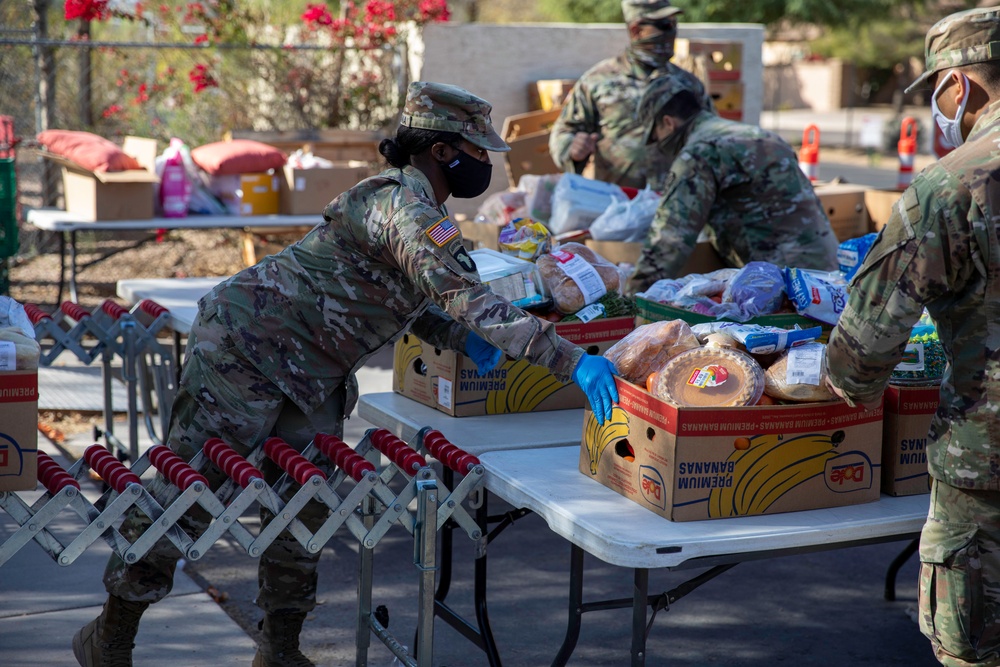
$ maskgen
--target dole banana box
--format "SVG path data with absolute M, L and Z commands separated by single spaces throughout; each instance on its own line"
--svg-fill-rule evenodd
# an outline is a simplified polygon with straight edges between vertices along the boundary
M 889 385 L 884 394 L 884 410 L 882 491 L 893 496 L 901 496 L 928 493 L 930 488 L 930 477 L 928 473 L 926 449 L 930 425 L 939 403 L 939 387 L 906 387 Z
M 37 471 L 37 407 L 38 385 L 37 370 L 0 372 L 0 492 L 26 490 L 32 490 L 36 487 Z
M 677 408 L 656 398 L 639 387 L 618 378 L 619 403 L 610 421 L 602 425 L 586 409 L 579 469 L 584 474 L 663 517 L 677 522 L 784 512 L 864 503 L 877 500 L 880 494 L 882 407 L 868 412 L 840 402 L 734 408 Z
M 587 403 L 585 395 L 576 385 L 560 383 L 547 369 L 522 360 L 508 358 L 486 376 L 480 376 L 473 361 L 461 353 L 438 349 L 411 334 L 406 334 L 395 344 L 394 355 L 393 388 L 398 393 L 455 417 L 579 408 Z M 559 335 L 587 350 L 588 354 L 601 354 L 634 329 L 634 317 L 618 317 L 582 323 L 556 323 L 556 330 Z

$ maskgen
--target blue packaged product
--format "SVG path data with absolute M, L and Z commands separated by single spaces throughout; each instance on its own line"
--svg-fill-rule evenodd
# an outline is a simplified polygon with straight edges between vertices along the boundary
M 796 268 L 784 268 L 784 276 L 787 295 L 800 315 L 821 321 L 832 325 L 836 323 L 846 304 L 847 293 L 845 287 L 825 280 L 816 273 Z
M 846 280 L 850 280 L 861 266 L 869 250 L 874 243 L 878 233 L 870 233 L 857 238 L 849 239 L 841 243 L 838 248 L 837 255 L 837 259 L 840 271 L 844 274 Z

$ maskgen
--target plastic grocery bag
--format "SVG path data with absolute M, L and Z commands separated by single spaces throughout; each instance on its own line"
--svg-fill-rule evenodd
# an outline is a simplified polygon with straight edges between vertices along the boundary
M 522 176 L 516 189 L 525 193 L 525 205 L 527 216 L 542 223 L 547 223 L 551 217 L 552 209 L 552 200 L 555 188 L 562 176 L 560 173 L 538 175 L 532 174 L 526 174 Z
M 606 241 L 640 242 L 645 239 L 660 202 L 661 197 L 648 188 L 640 191 L 632 200 L 615 201 L 600 215 L 594 220 L 589 229 L 591 237 L 595 240 Z
M 10 297 L 6 296 L 0 296 L 0 328 L 6 328 L 13 327 L 19 329 L 24 335 L 33 339 L 35 338 L 35 331 L 30 319 L 26 313 L 22 304 Z
M 627 196 L 618 185 L 585 178 L 575 174 L 564 174 L 555 187 L 552 200 L 552 214 L 547 225 L 554 236 L 573 231 L 588 229 L 595 220 L 613 203 L 627 200 Z
M 0 296 L 0 371 L 29 370 L 37 369 L 40 355 L 40 345 L 36 342 L 34 328 L 22 305 L 10 297 Z

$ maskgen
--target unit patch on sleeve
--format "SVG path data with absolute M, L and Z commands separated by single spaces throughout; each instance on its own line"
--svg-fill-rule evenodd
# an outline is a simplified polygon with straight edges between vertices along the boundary
M 452 223 L 448 217 L 444 217 L 425 230 L 426 234 L 436 246 L 442 247 L 460 234 L 460 230 Z

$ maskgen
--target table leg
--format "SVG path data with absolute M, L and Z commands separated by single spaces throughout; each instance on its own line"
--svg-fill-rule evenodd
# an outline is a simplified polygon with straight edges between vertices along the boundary
M 567 663 L 578 642 L 581 627 L 583 610 L 582 605 L 583 566 L 584 551 L 575 544 L 571 544 L 569 594 L 569 609 L 567 629 L 563 643 L 552 663 L 552 667 L 564 667 Z
M 648 604 L 648 590 L 649 570 L 644 568 L 635 568 L 634 573 L 633 600 L 633 612 L 631 650 L 631 667 L 643 667 L 645 663 L 645 652 L 647 628 L 646 623 L 646 611 Z
M 896 599 L 895 592 L 895 586 L 898 573 L 901 568 L 912 555 L 918 550 L 919 544 L 919 537 L 912 540 L 894 560 L 890 564 L 887 570 L 884 589 L 884 599 L 888 601 L 893 601 Z
M 69 282 L 70 296 L 70 300 L 74 303 L 78 303 L 77 282 L 77 232 L 74 230 L 70 232 L 70 278 Z

